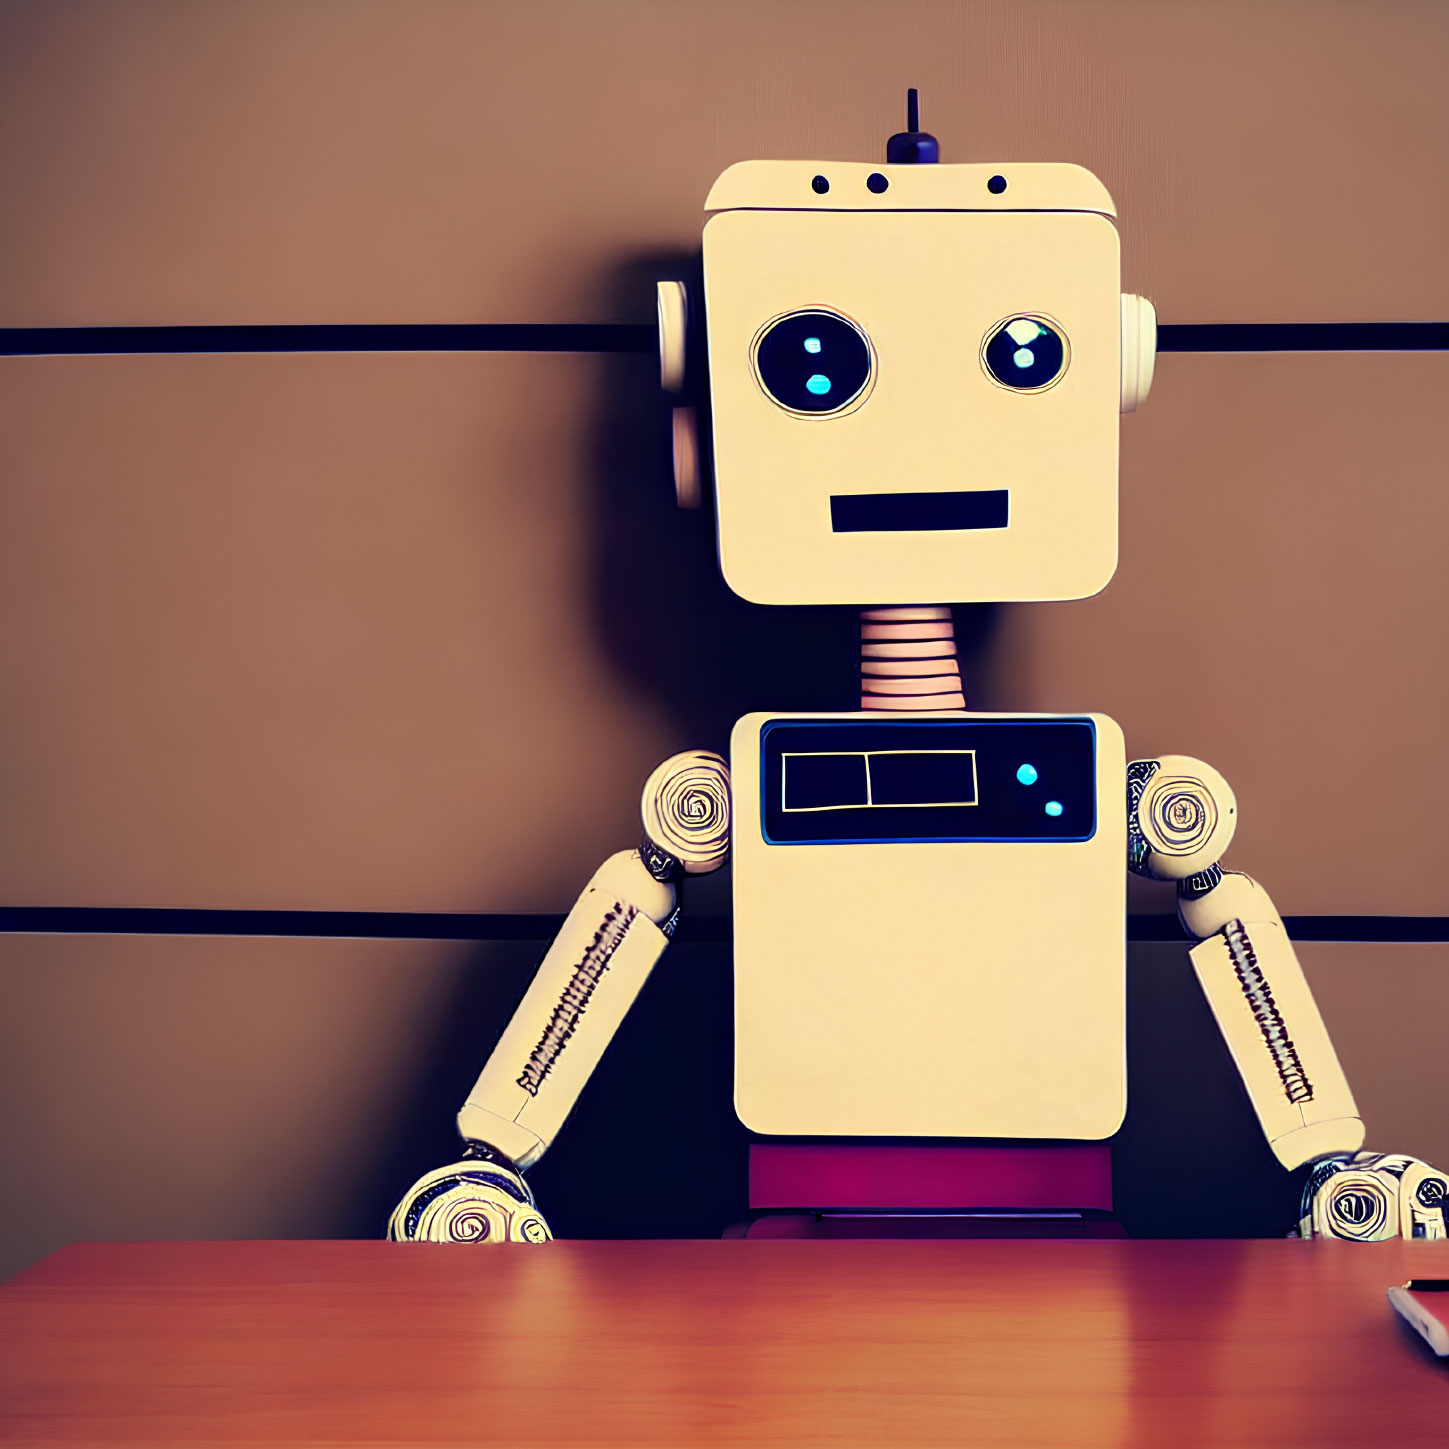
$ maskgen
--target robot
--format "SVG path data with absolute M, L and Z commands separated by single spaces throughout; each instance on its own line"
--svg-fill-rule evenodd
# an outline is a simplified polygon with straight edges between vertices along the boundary
M 1125 871 L 1175 882 L 1194 969 L 1275 1157 L 1290 1170 L 1311 1165 L 1296 1234 L 1362 1240 L 1445 1237 L 1449 1178 L 1410 1157 L 1363 1153 L 1364 1126 L 1281 919 L 1263 887 L 1221 864 L 1238 822 L 1234 792 L 1212 766 L 1185 756 L 1127 762 L 1121 729 L 1103 714 L 1014 715 L 965 711 L 949 604 L 1082 599 L 1104 588 L 1117 566 L 1118 413 L 1132 413 L 1150 391 L 1157 335 L 1152 304 L 1122 292 L 1112 198 L 1091 172 L 1071 164 L 943 165 L 909 92 L 907 130 L 889 138 L 886 164 L 753 160 L 728 167 L 707 195 L 701 298 L 676 281 L 658 288 L 662 385 L 702 403 L 673 411 L 676 489 L 682 505 L 698 503 L 702 470 L 695 418 L 708 408 L 720 567 L 730 589 L 753 603 L 862 605 L 859 711 L 749 713 L 733 727 L 728 757 L 694 751 L 665 760 L 643 787 L 641 844 L 606 860 L 573 907 L 457 1118 L 464 1152 L 407 1191 L 388 1224 L 392 1240 L 545 1242 L 551 1234 L 522 1175 L 547 1149 L 676 928 L 681 883 L 732 860 L 735 913 L 735 1107 L 751 1133 L 751 1236 L 975 1235 L 1026 1221 L 1111 1233 L 1108 1143 L 1125 1115 Z

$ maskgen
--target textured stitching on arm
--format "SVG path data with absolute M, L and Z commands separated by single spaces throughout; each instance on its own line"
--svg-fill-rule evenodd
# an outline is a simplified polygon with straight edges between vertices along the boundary
M 1289 1101 L 1300 1105 L 1313 1100 L 1314 1092 L 1259 963 L 1249 935 L 1241 920 L 1234 919 L 1223 929 L 1229 954 L 1245 998 L 1262 1034 Z
M 573 1034 L 597 985 L 638 912 L 636 907 L 616 902 L 584 953 L 551 1016 L 549 1023 L 516 1082 L 534 1097 Z

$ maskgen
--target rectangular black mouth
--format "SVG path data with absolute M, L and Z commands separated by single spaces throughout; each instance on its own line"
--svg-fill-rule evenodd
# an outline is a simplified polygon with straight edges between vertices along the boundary
M 907 492 L 837 495 L 831 497 L 832 530 L 836 532 L 894 531 L 936 531 L 1004 528 L 1008 526 L 1008 489 L 939 492 Z

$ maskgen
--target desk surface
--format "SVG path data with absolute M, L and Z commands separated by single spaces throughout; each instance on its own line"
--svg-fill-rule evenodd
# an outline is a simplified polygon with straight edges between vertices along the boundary
M 0 1289 L 0 1443 L 315 1444 L 699 1445 L 1124 1446 L 1441 1446 L 1449 1441 L 1449 1375 L 1387 1307 L 1385 1288 L 1410 1276 L 1449 1276 L 1449 1244 L 1279 1242 L 572 1242 L 487 1249 L 369 1242 L 77 1244 L 47 1258 Z

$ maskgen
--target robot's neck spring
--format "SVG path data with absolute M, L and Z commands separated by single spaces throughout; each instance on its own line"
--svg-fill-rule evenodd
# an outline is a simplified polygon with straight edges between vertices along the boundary
M 863 610 L 860 617 L 861 651 L 861 709 L 867 710 L 917 711 L 965 708 L 950 606 L 898 606 Z

